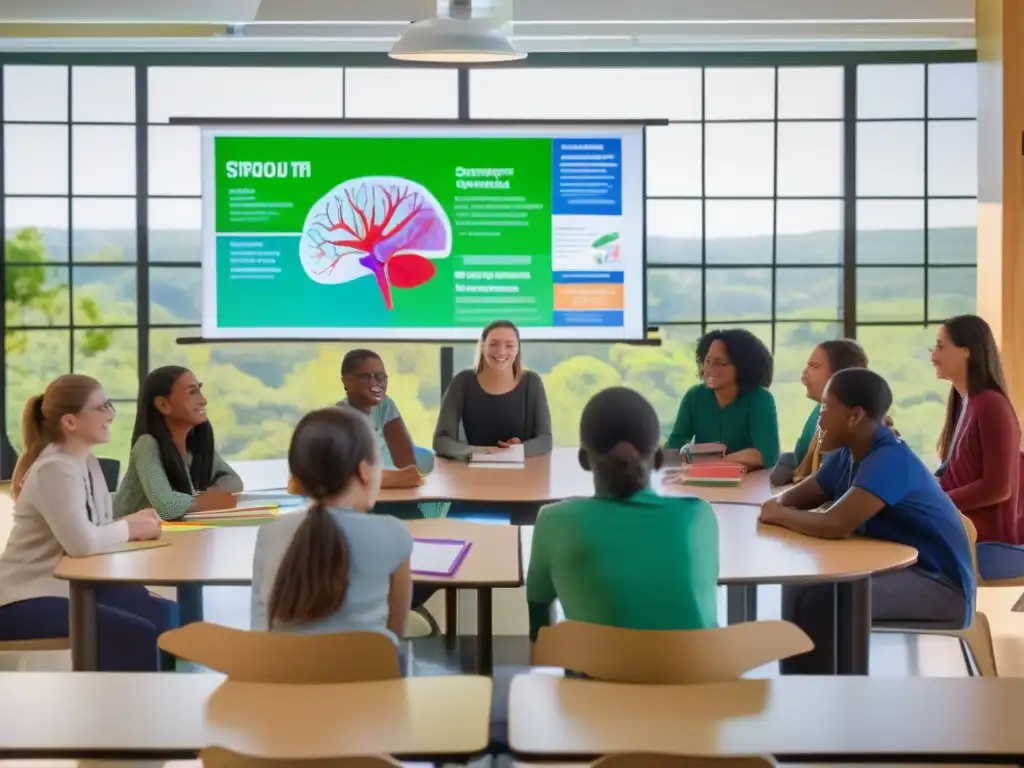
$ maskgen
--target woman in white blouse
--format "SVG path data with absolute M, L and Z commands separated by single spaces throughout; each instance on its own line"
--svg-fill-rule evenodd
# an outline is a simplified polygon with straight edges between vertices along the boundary
M 13 528 L 0 560 L 0 640 L 9 641 L 68 637 L 69 631 L 68 584 L 52 575 L 62 556 L 82 557 L 113 550 L 129 541 L 159 538 L 161 521 L 152 509 L 143 510 L 114 522 L 111 498 L 98 462 L 92 451 L 95 445 L 108 442 L 115 412 L 100 383 L 82 375 L 64 375 L 51 382 L 44 393 L 28 400 L 22 419 L 22 452 L 12 479 L 15 500 Z M 177 604 L 153 596 L 142 586 L 103 585 L 98 590 L 99 667 L 105 671 L 159 671 L 164 665 L 156 642 L 159 634 L 177 625 Z

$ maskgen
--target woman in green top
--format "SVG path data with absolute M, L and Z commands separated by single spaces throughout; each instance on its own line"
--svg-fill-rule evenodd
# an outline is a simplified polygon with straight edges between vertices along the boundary
M 725 460 L 743 464 L 752 469 L 775 466 L 780 451 L 777 414 L 774 399 L 768 390 L 773 380 L 773 358 L 766 346 L 753 334 L 743 328 L 709 331 L 698 342 L 696 356 L 702 382 L 690 388 L 682 399 L 673 429 L 667 443 L 668 449 L 677 450 L 690 443 L 723 443 L 726 449 Z
M 172 521 L 182 518 L 189 512 L 236 507 L 235 493 L 242 491 L 242 480 L 215 452 L 213 430 L 207 416 L 207 400 L 202 392 L 202 385 L 190 370 L 176 366 L 167 366 L 152 371 L 143 382 L 140 392 L 129 464 L 114 503 L 115 517 L 121 517 L 145 508 L 153 508 L 162 519 Z
M 595 495 L 591 498 L 569 500 L 544 507 L 536 521 L 526 584 L 531 640 L 550 622 L 552 602 L 559 600 L 567 619 L 626 628 L 676 630 L 716 627 L 719 548 L 717 520 L 710 503 L 695 497 L 661 497 L 650 489 L 650 474 L 661 466 L 660 424 L 654 409 L 638 392 L 618 386 L 598 393 L 586 405 L 581 416 L 579 461 L 584 470 L 593 472 Z
M 868 368 L 868 360 L 863 348 L 853 339 L 826 340 L 814 348 L 802 373 L 801 382 L 805 387 L 807 397 L 816 403 L 808 417 L 793 451 L 782 454 L 771 475 L 771 484 L 777 486 L 786 485 L 810 476 L 817 471 L 821 457 L 815 458 L 814 449 L 817 445 L 817 429 L 822 397 L 826 385 L 834 373 L 849 368 Z

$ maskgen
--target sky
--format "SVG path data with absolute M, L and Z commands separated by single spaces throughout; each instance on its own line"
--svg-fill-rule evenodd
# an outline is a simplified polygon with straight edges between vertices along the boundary
M 764 68 L 707 68 L 703 80 L 699 68 L 474 70 L 470 80 L 471 115 L 476 118 L 628 119 L 661 118 L 684 122 L 648 129 L 648 196 L 786 196 L 823 198 L 780 202 L 777 215 L 770 201 L 722 200 L 707 203 L 707 237 L 771 235 L 776 217 L 780 235 L 842 228 L 842 202 L 825 199 L 842 195 L 842 71 L 841 67 L 778 69 L 778 123 L 769 122 L 775 117 L 776 70 Z M 199 128 L 166 125 L 170 116 L 452 118 L 457 112 L 456 72 L 438 69 L 241 68 L 155 67 L 149 69 L 149 195 L 201 195 Z M 858 195 L 868 197 L 975 196 L 977 185 L 976 123 L 972 119 L 977 111 L 975 64 L 931 64 L 925 88 L 925 65 L 860 66 L 858 80 Z M 77 195 L 135 195 L 134 69 L 127 67 L 74 67 L 70 82 L 66 66 L 4 66 L 4 113 L 7 120 L 48 122 L 67 120 L 69 86 L 72 119 L 122 125 L 76 125 L 71 128 L 72 192 Z M 67 195 L 68 125 L 5 125 L 5 175 L 8 227 L 67 227 L 68 211 L 64 200 L 17 198 L 19 194 Z M 648 205 L 648 231 L 653 235 L 700 238 L 701 204 L 693 200 L 651 200 Z M 924 224 L 923 200 L 860 200 L 858 223 L 863 229 L 914 229 Z M 77 198 L 72 208 L 76 228 L 132 228 L 135 220 L 133 201 Z M 200 208 L 196 200 L 151 200 L 151 229 L 199 229 Z M 930 220 L 947 226 L 974 226 L 977 213 L 973 199 L 928 201 Z M 705 142 L 706 169 L 701 173 L 701 140 Z

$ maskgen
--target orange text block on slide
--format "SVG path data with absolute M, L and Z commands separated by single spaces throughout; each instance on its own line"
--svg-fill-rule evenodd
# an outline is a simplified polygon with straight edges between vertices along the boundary
M 568 283 L 554 285 L 554 311 L 591 310 L 624 310 L 624 285 L 620 283 Z

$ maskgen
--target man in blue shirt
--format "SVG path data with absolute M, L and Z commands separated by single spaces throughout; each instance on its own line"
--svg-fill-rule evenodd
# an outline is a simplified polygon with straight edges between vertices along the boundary
M 760 519 L 762 523 L 781 526 L 805 535 L 826 538 L 845 538 L 855 534 L 912 546 L 919 552 L 917 563 L 909 568 L 872 578 L 872 615 L 874 622 L 961 629 L 971 621 L 976 586 L 970 544 L 959 513 L 925 465 L 882 421 L 892 403 L 892 392 L 883 378 L 870 370 L 850 368 L 835 373 L 825 389 L 819 420 L 823 452 L 834 451 L 817 473 L 763 505 Z M 783 591 L 783 617 L 804 629 L 815 643 L 815 650 L 781 663 L 782 674 L 828 674 L 834 645 L 833 592 L 831 584 L 785 587 Z

